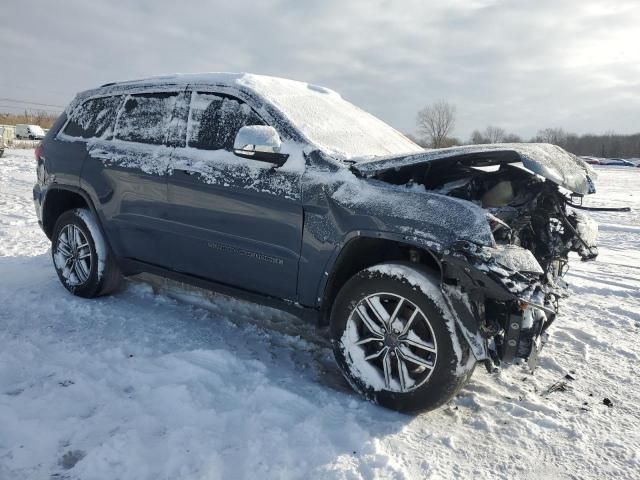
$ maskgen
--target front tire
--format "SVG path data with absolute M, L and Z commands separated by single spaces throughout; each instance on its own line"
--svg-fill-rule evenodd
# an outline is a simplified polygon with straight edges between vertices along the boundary
M 396 263 L 378 265 L 359 272 L 346 283 L 337 296 L 331 315 L 331 331 L 334 355 L 344 375 L 354 389 L 370 400 L 390 409 L 406 412 L 432 410 L 446 403 L 470 378 L 474 364 L 468 345 L 460 336 L 440 290 L 438 279 L 418 265 Z
M 111 293 L 119 288 L 123 278 L 113 255 L 91 211 L 85 208 L 79 208 L 64 212 L 58 219 L 53 230 L 51 251 L 54 266 L 58 275 L 59 280 L 68 291 L 77 296 L 91 298 Z

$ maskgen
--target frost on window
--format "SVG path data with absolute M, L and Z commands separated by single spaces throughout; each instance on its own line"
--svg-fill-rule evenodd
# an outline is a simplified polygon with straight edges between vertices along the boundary
M 167 136 L 167 145 L 173 147 L 184 147 L 186 141 L 187 123 L 189 111 L 189 103 L 190 95 L 185 92 L 181 92 L 177 96 Z
M 110 96 L 91 99 L 81 104 L 71 113 L 70 118 L 63 132 L 66 135 L 79 138 L 107 138 L 112 135 L 114 121 L 117 113 L 117 109 L 122 100 L 122 96 Z
M 264 123 L 248 105 L 238 100 L 228 97 L 219 95 L 194 92 L 192 100 L 189 121 L 188 146 L 206 150 L 217 150 L 222 149 L 232 151 L 235 137 L 240 127 L 248 125 L 264 125 Z
M 173 113 L 179 96 L 177 92 L 169 93 L 156 93 L 132 95 L 127 98 L 120 114 L 116 131 L 116 138 L 127 141 L 158 145 L 165 144 L 173 118 Z

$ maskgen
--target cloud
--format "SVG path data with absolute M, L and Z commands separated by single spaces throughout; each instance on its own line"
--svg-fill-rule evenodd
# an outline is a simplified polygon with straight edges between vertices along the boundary
M 328 86 L 403 131 L 413 131 L 416 111 L 436 99 L 446 99 L 457 104 L 459 116 L 455 134 L 466 140 L 472 130 L 494 124 L 528 137 L 539 128 L 557 125 L 576 132 L 614 130 L 626 134 L 638 129 L 640 62 L 640 5 L 636 0 L 609 2 L 587 0 L 541 1 L 455 0 L 447 2 L 368 0 L 349 1 L 237 0 L 230 2 L 121 1 L 93 2 L 74 0 L 63 2 L 19 1 L 3 6 L 0 55 L 2 96 L 65 105 L 77 91 L 103 83 L 163 73 L 205 71 L 249 71 L 294 78 Z

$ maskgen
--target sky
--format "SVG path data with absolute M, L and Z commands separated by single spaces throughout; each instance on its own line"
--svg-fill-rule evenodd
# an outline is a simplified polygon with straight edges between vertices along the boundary
M 70 102 L 76 92 L 108 82 L 176 72 L 247 71 L 296 79 L 330 87 L 349 100 L 406 133 L 414 133 L 417 110 L 440 99 L 456 105 L 457 119 L 453 135 L 465 141 L 474 130 L 493 125 L 528 138 L 545 127 L 560 127 L 575 133 L 640 132 L 640 0 L 534 0 L 529 1 L 469 0 L 331 0 L 177 1 L 173 0 L 103 1 L 70 0 L 62 2 L 22 0 L 2 3 L 0 23 L 0 112 L 25 107 L 15 100 L 43 103 L 51 111 Z

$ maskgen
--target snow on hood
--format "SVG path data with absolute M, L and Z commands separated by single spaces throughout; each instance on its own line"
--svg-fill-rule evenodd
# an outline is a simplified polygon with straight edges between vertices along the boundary
M 473 145 L 431 150 L 427 150 L 420 153 L 394 156 L 388 156 L 384 158 L 361 158 L 351 167 L 364 176 L 371 176 L 389 170 L 431 162 L 459 162 L 464 164 L 482 166 L 521 162 L 526 169 L 575 193 L 584 194 L 596 193 L 593 180 L 596 176 L 595 172 L 588 164 L 572 154 L 555 145 L 547 144 L 533 144 L 516 143 L 506 144 Z

